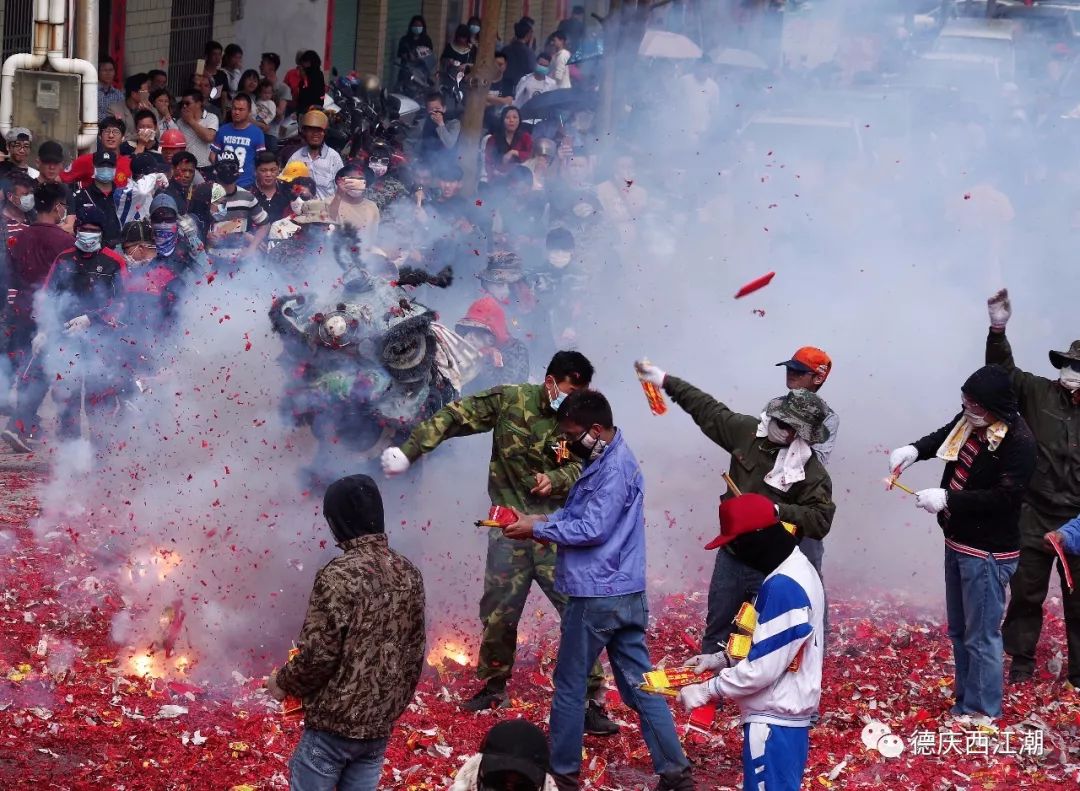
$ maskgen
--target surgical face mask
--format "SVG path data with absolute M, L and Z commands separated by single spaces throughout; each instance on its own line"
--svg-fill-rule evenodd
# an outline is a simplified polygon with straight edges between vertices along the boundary
M 474 25 L 470 25 L 468 28 L 471 34 L 475 35 L 479 33 L 481 29 L 480 26 Z
M 76 234 L 75 246 L 80 250 L 87 253 L 95 252 L 101 249 L 102 232 L 96 231 L 78 231 Z
M 369 166 L 374 174 L 378 177 L 381 177 L 387 173 L 388 169 L 388 163 L 378 160 L 369 162 Z
M 19 208 L 25 212 L 30 212 L 34 210 L 35 202 L 33 194 L 32 193 L 21 196 L 18 201 Z
M 214 221 L 219 222 L 225 220 L 228 215 L 227 207 L 223 204 L 219 203 L 213 205 L 211 208 L 211 216 Z
M 971 427 L 980 428 L 990 425 L 990 421 L 987 416 L 975 413 L 969 410 L 964 410 L 963 414 Z
M 598 437 L 591 435 L 587 429 L 582 435 L 575 440 L 571 442 L 567 446 L 571 453 L 583 460 L 589 461 L 594 460 L 601 455 L 607 446 L 607 443 Z
M 553 410 L 557 411 L 558 409 L 568 396 L 569 394 L 560 390 L 552 378 L 553 385 L 552 386 L 556 394 L 553 397 L 550 391 L 548 393 L 551 406 Z
M 421 26 L 414 26 L 409 28 L 414 36 L 419 36 L 424 32 L 424 28 Z
M 103 166 L 94 168 L 94 180 L 101 183 L 111 183 L 115 180 L 116 168 L 114 167 L 109 167 Z
M 769 441 L 775 444 L 783 446 L 787 446 L 791 444 L 795 437 L 794 431 L 789 427 L 781 427 L 776 419 L 770 419 L 767 428 L 767 437 Z
M 537 65 L 534 70 L 534 73 L 539 77 L 544 77 L 548 75 L 550 71 L 550 66 Z
M 1059 379 L 1060 384 L 1068 391 L 1074 393 L 1080 390 L 1080 370 L 1072 367 L 1065 367 L 1060 370 Z
M 547 256 L 548 262 L 554 267 L 559 269 L 564 268 L 571 262 L 572 256 L 572 251 L 556 250 L 551 250 Z
M 170 256 L 175 250 L 178 240 L 178 224 L 173 222 L 152 223 L 152 231 L 156 249 L 159 255 L 166 256 Z
M 293 213 L 298 215 L 301 212 L 304 201 L 299 195 L 290 202 L 290 208 Z

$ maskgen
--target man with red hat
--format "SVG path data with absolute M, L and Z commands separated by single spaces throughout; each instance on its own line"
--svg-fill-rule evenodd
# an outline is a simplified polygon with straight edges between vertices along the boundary
M 477 391 L 485 390 L 498 385 L 513 383 L 528 380 L 529 360 L 528 350 L 522 342 L 510 334 L 503 308 L 494 297 L 487 295 L 475 301 L 469 308 L 465 316 L 457 322 L 454 330 L 479 351 L 482 363 L 480 372 L 469 384 L 470 390 Z
M 751 493 L 723 501 L 719 510 L 721 533 L 705 549 L 725 548 L 740 561 L 765 576 L 754 604 L 756 619 L 751 631 L 749 655 L 737 662 L 725 652 L 695 656 L 691 662 L 699 673 L 718 672 L 711 680 L 681 689 L 679 701 L 691 711 L 723 696 L 735 700 L 740 709 L 744 733 L 743 755 L 745 788 L 764 788 L 770 791 L 799 791 L 808 755 L 809 729 L 817 710 L 821 693 L 825 601 L 819 575 L 799 548 L 797 539 L 783 527 L 770 498 Z
M 739 414 L 687 382 L 669 375 L 645 360 L 635 364 L 642 379 L 663 388 L 672 399 L 687 412 L 706 435 L 733 456 L 729 474 L 739 492 L 763 494 L 773 502 L 779 519 L 795 526 L 796 538 L 822 540 L 829 532 L 835 511 L 829 474 L 812 448 L 829 437 L 824 424 L 827 406 L 811 391 L 799 388 L 769 402 L 760 416 Z M 763 575 L 725 550 L 718 553 L 709 588 L 707 621 L 701 650 L 709 654 L 719 650 L 733 631 L 732 621 L 746 597 L 758 591 Z M 810 553 L 810 562 L 820 563 L 821 553 Z M 731 490 L 723 498 L 733 497 Z

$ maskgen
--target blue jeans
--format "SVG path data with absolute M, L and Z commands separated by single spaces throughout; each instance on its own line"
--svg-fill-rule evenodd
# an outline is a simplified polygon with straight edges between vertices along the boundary
M 944 559 L 948 629 L 954 652 L 956 704 L 953 711 L 960 714 L 985 714 L 995 718 L 1001 716 L 1004 660 L 1001 628 L 1008 583 L 1017 566 L 1017 560 L 999 562 L 993 558 L 977 558 L 946 547 Z
M 744 772 L 744 791 L 758 791 L 762 788 L 772 791 L 800 791 L 808 757 L 809 727 L 788 727 L 756 722 L 744 724 L 743 764 Z
M 561 619 L 561 637 L 554 679 L 555 687 L 550 718 L 551 750 L 551 771 L 560 774 L 575 774 L 580 772 L 589 671 L 605 647 L 616 683 L 623 701 L 639 715 L 641 730 L 657 773 L 678 772 L 690 766 L 682 749 L 667 700 L 661 696 L 644 693 L 639 689 L 644 673 L 653 669 L 645 639 L 648 616 L 647 596 L 642 592 L 620 596 L 588 598 L 570 597 Z
M 290 762 L 290 791 L 358 791 L 376 791 L 380 779 L 388 739 L 356 740 L 329 732 L 305 728 Z
M 730 553 L 722 548 L 717 551 L 708 592 L 708 605 L 705 632 L 702 639 L 701 653 L 715 653 L 723 649 L 734 628 L 733 620 L 743 602 L 753 601 L 764 579 L 764 575 L 739 561 Z M 822 579 L 823 541 L 804 538 L 800 541 L 799 548 L 815 568 Z M 823 617 L 823 630 L 828 633 L 828 610 L 826 597 L 826 611 Z

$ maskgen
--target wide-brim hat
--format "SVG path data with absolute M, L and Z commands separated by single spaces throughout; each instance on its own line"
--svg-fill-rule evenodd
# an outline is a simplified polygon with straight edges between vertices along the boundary
M 490 255 L 485 269 L 476 275 L 482 282 L 513 283 L 522 280 L 525 275 L 521 259 L 516 253 L 505 251 L 501 251 Z
M 810 444 L 818 444 L 827 439 L 830 434 L 823 424 L 827 413 L 827 408 L 823 400 L 815 394 L 805 389 L 798 389 L 790 392 L 784 396 L 772 399 L 765 408 L 766 417 L 777 419 L 791 426 L 799 437 Z
M 1070 346 L 1068 351 L 1064 352 L 1054 351 L 1049 351 L 1049 359 L 1054 368 L 1059 369 L 1069 366 L 1076 367 L 1080 367 L 1080 340 L 1074 340 Z M 1072 366 L 1073 363 L 1077 363 L 1077 366 Z

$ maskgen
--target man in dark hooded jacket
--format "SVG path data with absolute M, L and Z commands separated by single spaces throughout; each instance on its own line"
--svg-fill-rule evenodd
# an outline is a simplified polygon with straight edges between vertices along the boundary
M 353 475 L 335 481 L 325 492 L 323 510 L 335 539 L 344 554 L 330 561 L 316 576 L 306 617 L 298 640 L 299 653 L 266 681 L 270 693 L 280 701 L 288 694 L 303 699 L 305 730 L 290 762 L 292 791 L 331 791 L 335 788 L 353 791 L 374 791 L 378 785 L 391 728 L 410 702 L 421 673 L 425 653 L 424 591 L 421 573 L 407 559 L 390 549 L 384 531 L 383 505 L 378 488 L 368 475 Z
M 986 365 L 971 375 L 961 388 L 963 411 L 943 427 L 912 444 L 893 451 L 889 464 L 894 477 L 916 461 L 938 457 L 946 462 L 941 487 L 916 492 L 916 506 L 936 515 L 945 539 L 945 567 L 948 628 L 955 659 L 955 715 L 974 718 L 981 725 L 1001 715 L 1003 668 L 1002 622 L 1007 585 L 1017 566 L 1020 553 L 1020 509 L 1035 466 L 1036 439 L 1018 410 L 1018 402 L 1007 371 L 999 365 Z

